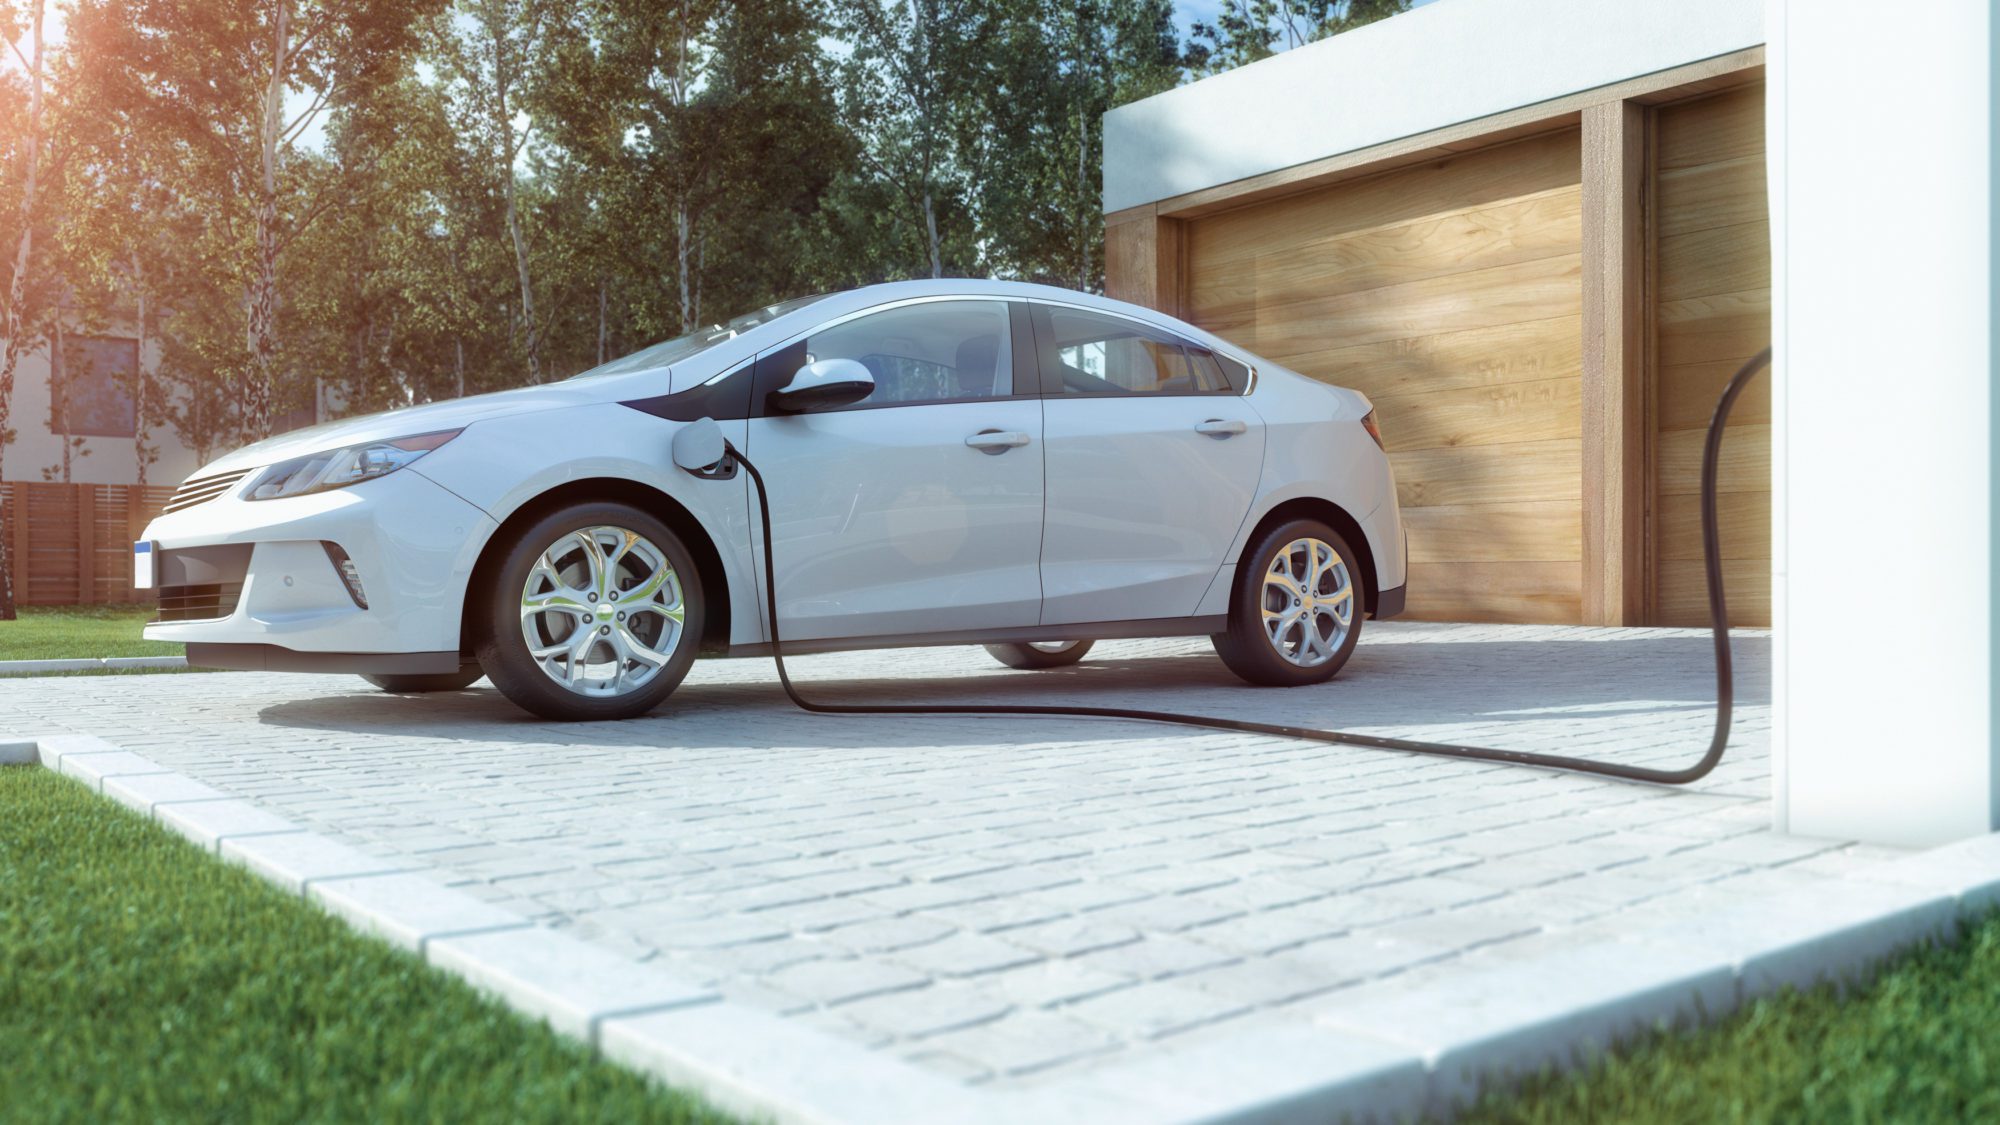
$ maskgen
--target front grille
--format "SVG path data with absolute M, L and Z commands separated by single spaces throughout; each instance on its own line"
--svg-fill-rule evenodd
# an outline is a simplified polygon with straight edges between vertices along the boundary
M 163 511 L 169 513 L 204 503 L 225 493 L 252 470 L 247 469 L 187 480 L 179 486 L 164 507 Z
M 158 622 L 213 620 L 230 616 L 236 608 L 242 589 L 242 583 L 223 583 L 159 587 Z

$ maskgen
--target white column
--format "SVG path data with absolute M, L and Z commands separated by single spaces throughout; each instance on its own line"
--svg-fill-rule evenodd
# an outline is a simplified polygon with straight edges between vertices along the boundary
M 2000 800 L 1993 707 L 1995 663 L 1994 416 L 1996 287 L 1994 15 L 1986 0 L 1941 0 L 1886 9 L 1856 0 L 1771 0 L 1769 126 L 1774 262 L 1774 604 L 1777 635 L 1775 787 L 1780 831 L 1922 847 L 1995 830 Z

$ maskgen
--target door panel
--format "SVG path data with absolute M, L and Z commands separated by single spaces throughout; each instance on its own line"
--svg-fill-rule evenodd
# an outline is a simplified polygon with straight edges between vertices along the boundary
M 1044 625 L 1193 615 L 1249 509 L 1261 474 L 1264 438 L 1263 422 L 1242 398 L 1235 396 L 1134 395 L 1129 397 L 1051 397 L 1044 401 L 1048 498 L 1041 567 Z M 1243 422 L 1243 432 L 1214 437 L 1195 428 L 1211 420 Z
M 1043 479 L 1041 403 L 1031 398 L 770 417 L 749 420 L 749 449 L 770 487 L 780 619 L 786 638 L 800 640 L 1035 625 L 1038 618 Z M 965 444 L 983 429 L 1026 435 L 1029 443 L 993 455 Z

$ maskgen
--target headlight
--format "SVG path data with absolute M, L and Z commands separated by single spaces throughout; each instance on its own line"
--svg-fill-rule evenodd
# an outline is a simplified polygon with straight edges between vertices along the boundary
M 249 500 L 264 500 L 302 495 L 344 487 L 388 474 L 411 463 L 454 438 L 462 430 L 445 430 L 396 439 L 346 447 L 294 459 L 271 466 L 258 477 L 245 497 Z

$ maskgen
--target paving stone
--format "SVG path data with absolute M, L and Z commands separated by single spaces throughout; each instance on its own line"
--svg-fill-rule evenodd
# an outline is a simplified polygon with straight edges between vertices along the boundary
M 1113 1051 L 1120 1046 L 1120 1040 L 1110 1032 L 1067 1015 L 1037 1011 L 1029 1011 L 959 1030 L 945 1032 L 925 1042 L 928 1048 L 973 1060 L 984 1069 L 1015 1076 Z
M 790 965 L 769 975 L 769 980 L 775 987 L 822 1005 L 839 1005 L 886 992 L 923 987 L 931 982 L 931 977 L 904 967 L 859 959 L 838 959 L 830 958 Z
M 1009 929 L 1003 933 L 1008 943 L 1054 957 L 1068 957 L 1138 941 L 1144 936 L 1136 929 L 1095 916 L 1067 918 Z
M 223 860 L 239 863 L 295 893 L 301 893 L 310 882 L 326 879 L 381 875 L 410 870 L 421 865 L 408 860 L 392 860 L 375 857 L 311 832 L 225 838 L 219 848 Z
M 709 1002 L 718 998 L 714 992 L 697 988 L 654 967 L 629 960 L 585 942 L 538 927 L 435 938 L 425 944 L 426 960 L 506 999 L 509 1004 L 547 1020 L 557 1031 L 594 1042 L 597 1024 L 605 1018 Z
M 519 925 L 528 918 L 770 1012 L 780 1027 L 807 1027 L 1009 1093 L 1110 1073 L 1206 1035 L 1222 1043 L 1358 988 L 1419 989 L 1482 964 L 1490 972 L 1632 927 L 1672 922 L 1675 906 L 1706 910 L 1851 875 L 1847 848 L 1749 842 L 1701 860 L 1705 846 L 1770 836 L 1766 637 L 1740 635 L 1737 730 L 1722 769 L 1692 790 L 1653 791 L 1596 780 L 1223 733 L 1056 719 L 822 718 L 790 710 L 760 661 L 699 661 L 670 712 L 591 732 L 523 719 L 488 688 L 426 700 L 420 711 L 341 679 L 263 673 L 121 679 L 116 696 L 89 680 L 0 681 L 0 710 L 48 762 L 127 749 L 208 788 L 155 789 L 114 777 L 105 789 L 164 816 L 181 801 L 243 803 L 363 853 L 425 866 L 459 911 L 402 901 L 404 945 L 449 925 Z M 1682 705 L 1711 691 L 1705 636 L 1693 631 L 1373 623 L 1348 675 L 1320 689 L 1248 694 L 1216 665 L 1204 639 L 1105 642 L 1077 673 L 1001 673 L 977 648 L 802 656 L 797 674 L 833 693 L 1166 707 L 1420 738 L 1458 739 L 1641 762 L 1706 736 L 1707 712 Z M 1109 1046 L 1027 1063 L 972 1049 L 975 1034 L 1029 1045 L 1041 1019 L 1077 1020 L 1070 1008 L 1167 983 L 1252 1012 L 1151 1039 L 1171 1018 L 1091 1025 Z M 843 1016 L 854 1004 L 949 986 L 1006 1009 L 986 1023 L 914 1039 Z M 1473 910 L 1567 928 L 1506 941 L 1448 918 Z M 1107 1102 L 1104 1120 L 1198 1116 L 1194 1099 L 1154 1113 L 1123 1093 Z M 921 968 L 904 963 L 905 941 L 942 932 L 998 942 L 944 946 Z M 391 899 L 403 875 L 312 884 L 307 890 Z M 1244 1061 L 1227 1055 L 1186 1080 L 1227 1073 Z M 1724 869 L 1726 893 L 1700 881 Z
M 846 1004 L 839 1011 L 849 1019 L 900 1038 L 922 1037 L 993 1021 L 1007 1014 L 1012 1005 L 981 992 L 948 984 L 937 984 L 926 988 L 886 993 Z
M 60 772 L 84 783 L 94 791 L 102 791 L 104 780 L 114 777 L 140 775 L 158 775 L 170 772 L 164 767 L 141 755 L 125 751 L 106 751 L 97 753 L 68 753 L 61 759 Z
M 896 962 L 937 978 L 960 978 L 995 972 L 1032 963 L 1041 959 L 1042 954 L 1017 944 L 973 933 L 957 933 L 937 941 L 902 949 L 887 955 Z
M 176 773 L 107 777 L 102 790 L 104 795 L 138 812 L 150 814 L 158 805 L 169 802 L 227 799 L 227 795 L 220 790 Z
M 228 800 L 163 804 L 155 811 L 162 823 L 187 837 L 206 850 L 215 851 L 222 840 L 240 837 L 302 831 L 301 826 L 248 801 Z
M 1183 983 L 1155 982 L 1104 994 L 1063 1007 L 1062 1012 L 1129 1037 L 1156 1038 L 1208 1024 L 1249 1012 L 1250 1004 L 1217 995 Z
M 1139 978 L 1070 960 L 1040 962 L 998 973 L 982 983 L 996 993 L 1023 1007 L 1056 1006 L 1136 984 Z
M 1631 946 L 1604 942 L 1581 945 L 1505 973 L 1461 974 L 1450 983 L 1413 987 L 1395 979 L 1336 992 L 1319 1001 L 1318 1023 L 1347 1034 L 1367 1036 L 1412 1047 L 1433 1061 L 1427 1113 L 1443 1116 L 1477 1094 L 1483 1074 L 1530 1073 L 1546 1065 L 1568 1063 L 1573 1050 L 1588 1058 L 1639 1032 L 1701 1013 L 1720 1017 L 1734 1008 L 1736 997 L 1734 976 L 1727 963 L 1698 951 L 1658 949 L 1653 956 L 1634 957 Z
M 428 940 L 442 936 L 526 927 L 528 920 L 519 915 L 444 886 L 423 875 L 400 874 L 358 878 L 336 878 L 313 882 L 306 888 L 306 896 L 358 928 L 409 949 L 420 951 Z
M 1148 935 L 1144 940 L 1096 951 L 1076 958 L 1077 962 L 1107 971 L 1144 980 L 1178 975 L 1226 964 L 1237 959 L 1235 955 L 1198 942 L 1170 936 Z

